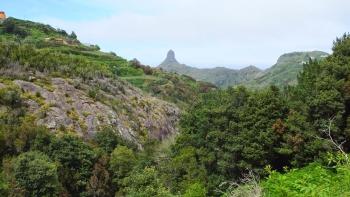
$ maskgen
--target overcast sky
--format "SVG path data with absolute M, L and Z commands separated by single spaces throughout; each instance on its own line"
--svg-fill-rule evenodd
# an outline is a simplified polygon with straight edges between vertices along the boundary
M 279 55 L 287 52 L 298 51 L 321 50 L 330 53 L 333 39 L 350 30 L 350 0 L 209 0 L 1 0 L 0 10 L 4 10 L 8 15 L 18 18 L 32 20 L 50 24 L 68 31 L 75 31 L 82 42 L 97 44 L 105 51 L 114 51 L 119 55 L 128 59 L 136 58 L 145 64 L 156 66 L 164 59 L 168 50 L 173 48 L 179 61 L 192 66 L 205 67 L 225 66 L 233 68 L 239 68 L 249 65 L 256 65 L 262 68 L 268 67 L 275 63 Z

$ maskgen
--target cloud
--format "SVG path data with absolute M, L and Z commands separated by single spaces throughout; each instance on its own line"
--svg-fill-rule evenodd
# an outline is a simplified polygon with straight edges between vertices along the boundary
M 316 49 L 330 51 L 332 40 L 348 30 L 350 26 L 348 9 L 350 2 L 345 0 L 321 0 L 317 1 L 305 0 L 282 1 L 278 0 L 215 0 L 131 0 L 127 1 L 115 0 L 89 0 L 89 4 L 107 7 L 112 11 L 108 16 L 76 21 L 71 21 L 49 18 L 43 19 L 48 23 L 77 32 L 79 37 L 85 42 L 99 43 L 103 49 L 112 50 L 125 57 L 130 58 L 136 57 L 145 63 L 153 65 L 157 65 L 163 58 L 168 49 L 173 48 L 181 62 L 197 66 L 225 66 L 240 67 L 251 64 L 266 66 L 273 64 L 281 53 L 293 51 L 312 50 Z

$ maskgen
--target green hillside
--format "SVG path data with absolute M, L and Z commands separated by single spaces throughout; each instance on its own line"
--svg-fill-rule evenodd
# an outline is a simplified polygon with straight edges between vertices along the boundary
M 345 197 L 350 193 L 349 182 L 350 162 L 348 154 L 350 149 L 350 110 L 349 106 L 350 98 L 349 94 L 350 80 L 350 60 L 349 56 L 350 36 L 346 34 L 334 42 L 333 53 L 322 61 L 313 60 L 305 64 L 299 76 L 297 85 L 287 88 L 279 88 L 275 86 L 254 90 L 240 86 L 209 93 L 203 96 L 201 100 L 190 108 L 189 112 L 181 117 L 181 133 L 172 149 L 171 159 L 168 164 L 172 167 L 166 173 L 166 177 L 174 191 L 186 191 L 189 184 L 194 182 L 207 188 L 208 196 L 332 196 Z
M 86 45 L 79 42 L 74 33 L 68 34 L 63 30 L 53 28 L 49 26 L 29 21 L 24 21 L 13 18 L 9 18 L 0 26 L 2 43 L 4 49 L 12 50 L 14 48 L 20 48 L 17 50 L 25 50 L 27 56 L 21 57 L 17 57 L 21 64 L 30 64 L 29 69 L 32 67 L 41 71 L 47 71 L 53 75 L 61 75 L 67 77 L 81 77 L 85 79 L 96 77 L 104 77 L 120 79 L 124 79 L 128 81 L 133 85 L 138 87 L 154 96 L 176 103 L 183 107 L 188 98 L 193 98 L 197 94 L 207 91 L 216 87 L 207 83 L 197 82 L 185 76 L 181 76 L 162 72 L 157 69 L 153 69 L 138 62 L 132 61 L 128 61 L 118 56 L 114 52 L 106 53 L 100 51 L 98 45 Z M 48 55 L 44 60 L 39 58 Z M 67 64 L 63 66 L 59 66 L 59 64 Z M 175 82 L 180 82 L 175 86 Z M 29 56 L 36 56 L 36 58 Z
M 295 85 L 297 80 L 297 76 L 300 72 L 302 70 L 303 64 L 307 63 L 310 59 L 318 60 L 323 59 L 329 55 L 327 53 L 318 51 L 314 51 L 310 52 L 296 52 L 284 54 L 278 59 L 277 63 L 270 68 L 265 70 L 262 70 L 254 66 L 251 66 L 238 70 L 221 67 L 219 67 L 208 69 L 201 69 L 181 64 L 173 57 L 174 60 L 169 60 L 169 56 L 159 67 L 169 72 L 184 74 L 192 77 L 197 80 L 209 82 L 214 84 L 219 87 L 226 88 L 230 86 L 245 85 L 254 88 L 258 88 L 265 87 L 269 85 L 275 85 L 281 87 L 285 85 Z
M 118 56 L 114 52 L 107 53 L 100 51 L 98 45 L 85 45 L 79 42 L 75 33 L 68 34 L 63 30 L 53 28 L 47 25 L 9 18 L 0 25 L 0 60 L 1 68 L 0 87 L 18 92 L 23 100 L 28 105 L 27 111 L 34 116 L 35 120 L 38 124 L 47 126 L 52 130 L 71 131 L 82 137 L 91 136 L 103 127 L 113 123 L 123 136 L 139 145 L 149 138 L 163 139 L 176 132 L 176 125 L 180 112 L 179 108 L 183 109 L 198 97 L 201 93 L 216 89 L 213 85 L 196 81 L 188 77 L 175 74 L 165 73 L 158 69 L 153 69 L 135 61 L 128 61 Z M 139 104 L 143 107 L 135 107 Z
M 298 52 L 288 53 L 281 56 L 277 61 L 277 63 L 270 68 L 264 71 L 261 76 L 254 79 L 248 83 L 249 86 L 258 87 L 262 87 L 270 85 L 284 86 L 287 85 L 295 85 L 297 82 L 297 78 L 298 74 L 302 71 L 303 65 L 311 60 L 321 60 L 328 56 L 329 54 L 319 51 L 314 51 L 310 52 Z
M 102 52 L 97 45 L 84 45 L 78 40 L 76 35 L 38 23 L 9 18 L 0 25 L 0 196 L 40 197 L 53 197 L 227 197 L 333 196 L 337 197 L 350 196 L 350 162 L 349 158 L 350 144 L 350 34 L 345 34 L 334 42 L 332 54 L 326 57 L 322 52 L 284 54 L 270 70 L 262 71 L 250 66 L 240 71 L 239 79 L 223 79 L 222 84 L 248 82 L 254 77 L 259 88 L 252 88 L 241 86 L 218 89 L 210 83 L 199 82 L 188 76 L 165 72 L 160 68 L 151 68 L 136 60 L 129 61 L 113 53 Z M 295 80 L 281 70 L 292 70 L 301 69 Z M 174 53 L 170 52 L 165 62 L 182 66 L 176 61 Z M 221 77 L 229 72 L 223 68 L 214 71 Z M 285 88 L 289 82 L 296 85 Z M 277 86 L 264 86 L 271 83 Z

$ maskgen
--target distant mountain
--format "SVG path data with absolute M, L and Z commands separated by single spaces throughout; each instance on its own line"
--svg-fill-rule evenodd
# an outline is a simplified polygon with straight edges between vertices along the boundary
M 264 71 L 264 73 L 260 76 L 251 81 L 248 85 L 256 87 L 262 87 L 267 85 L 271 85 L 271 84 L 279 86 L 286 85 L 292 85 L 297 83 L 297 76 L 299 72 L 303 69 L 303 64 L 307 63 L 310 59 L 315 60 L 320 60 L 328 56 L 330 54 L 320 51 L 313 51 L 309 52 L 296 52 L 288 53 L 284 54 L 278 58 L 277 63 L 268 69 Z
M 176 73 L 190 76 L 198 80 L 212 83 L 220 87 L 226 87 L 239 84 L 246 83 L 255 78 L 260 76 L 262 70 L 254 66 L 250 66 L 240 70 L 236 70 L 222 67 L 218 67 L 209 69 L 201 69 L 185 65 L 186 64 L 181 64 L 176 60 L 174 51 L 170 50 L 167 55 L 166 59 L 158 67 L 168 72 L 174 72 Z
M 295 84 L 298 73 L 302 70 L 303 64 L 307 62 L 310 59 L 321 59 L 329 55 L 329 54 L 320 51 L 304 52 L 296 52 L 284 54 L 278 59 L 277 63 L 270 68 L 265 70 L 262 70 L 254 66 L 249 66 L 245 68 L 237 70 L 223 67 L 219 67 L 207 69 L 201 69 L 189 66 L 179 63 L 176 59 L 174 50 L 170 50 L 167 55 L 166 59 L 158 67 L 168 72 L 173 72 L 184 75 L 190 76 L 197 80 L 208 82 L 212 83 L 219 87 L 225 88 L 229 86 L 233 86 L 243 84 L 252 87 L 261 87 L 272 84 L 275 85 L 280 86 L 288 84 Z

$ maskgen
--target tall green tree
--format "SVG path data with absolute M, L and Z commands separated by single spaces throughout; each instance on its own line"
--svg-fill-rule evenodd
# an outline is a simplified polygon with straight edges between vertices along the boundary
M 113 178 L 112 176 L 113 183 L 117 185 L 118 186 L 120 186 L 123 178 L 127 177 L 131 172 L 136 163 L 136 158 L 132 150 L 128 148 L 125 146 L 118 146 L 111 154 L 111 158 L 109 163 L 110 167 L 111 168 L 109 168 L 112 173 Z
M 156 197 L 171 197 L 173 196 L 169 191 L 167 188 L 165 188 L 163 184 L 159 178 L 159 175 L 157 171 L 152 166 L 151 168 L 147 167 L 146 168 L 142 170 L 138 170 L 134 171 L 131 175 L 125 178 L 123 182 L 124 186 L 124 191 L 126 196 L 135 197 L 147 197 L 151 196 Z
M 53 160 L 58 162 L 62 165 L 59 166 L 59 174 L 60 180 L 63 185 L 69 193 L 73 196 L 82 196 L 86 195 L 86 188 L 89 180 L 92 174 L 94 163 L 96 159 L 96 155 L 92 148 L 88 145 L 84 143 L 81 139 L 69 135 L 65 135 L 55 139 L 50 145 L 48 154 Z
M 14 167 L 14 176 L 19 187 L 23 188 L 28 196 L 57 196 L 59 191 L 60 185 L 58 179 L 57 169 L 57 165 L 51 161 L 48 157 L 42 153 L 38 152 L 28 152 L 20 155 L 16 160 Z

